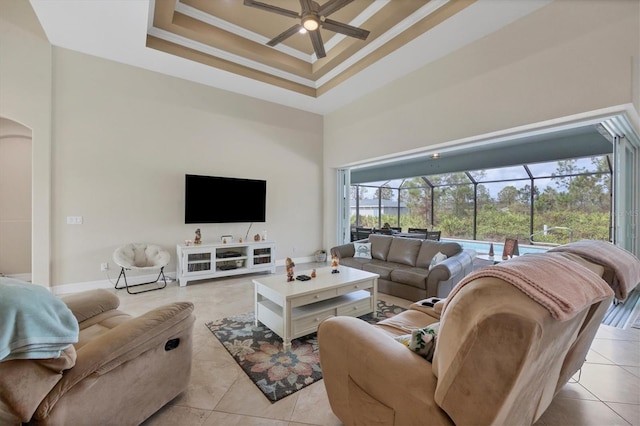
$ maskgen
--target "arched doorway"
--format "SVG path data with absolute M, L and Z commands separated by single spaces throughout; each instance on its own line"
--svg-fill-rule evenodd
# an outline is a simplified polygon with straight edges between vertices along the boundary
M 30 281 L 32 277 L 32 148 L 32 131 L 21 124 L 0 116 L 0 274 Z

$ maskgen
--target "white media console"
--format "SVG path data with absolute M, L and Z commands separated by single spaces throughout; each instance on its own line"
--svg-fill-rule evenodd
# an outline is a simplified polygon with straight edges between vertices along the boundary
M 191 281 L 258 272 L 266 272 L 275 273 L 276 268 L 275 261 L 275 243 L 267 241 L 257 242 L 229 243 L 189 245 L 177 244 L 177 277 L 180 286 L 185 286 Z

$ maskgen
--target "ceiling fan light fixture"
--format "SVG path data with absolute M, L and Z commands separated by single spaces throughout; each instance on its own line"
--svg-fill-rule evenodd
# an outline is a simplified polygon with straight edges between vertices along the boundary
M 302 17 L 302 26 L 308 31 L 314 31 L 318 29 L 319 27 L 319 23 L 318 19 L 315 15 L 311 14 L 309 14 Z

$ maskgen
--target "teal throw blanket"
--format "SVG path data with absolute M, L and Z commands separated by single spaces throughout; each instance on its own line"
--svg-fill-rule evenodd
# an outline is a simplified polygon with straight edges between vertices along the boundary
M 15 279 L 0 276 L 0 362 L 15 359 L 42 359 L 59 357 L 61 352 L 70 345 L 77 342 L 79 330 L 78 323 L 73 314 L 63 301 L 52 294 L 44 287 Z

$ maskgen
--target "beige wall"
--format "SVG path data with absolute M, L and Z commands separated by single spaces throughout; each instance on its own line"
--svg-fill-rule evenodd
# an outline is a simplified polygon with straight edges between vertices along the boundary
M 335 242 L 335 168 L 405 152 L 424 151 L 429 147 L 451 143 L 475 136 L 632 103 L 632 58 L 639 55 L 639 2 L 635 0 L 602 0 L 586 1 L 558 0 L 522 19 L 332 113 L 325 116 L 324 134 L 325 152 L 325 240 Z
M 166 247 L 174 255 L 169 270 L 175 269 L 175 244 L 193 238 L 195 229 L 201 227 L 204 242 L 219 242 L 222 235 L 244 236 L 250 224 L 184 225 L 184 175 L 188 173 L 267 180 L 267 223 L 254 223 L 251 234 L 267 230 L 269 239 L 276 241 L 276 258 L 310 256 L 321 244 L 322 184 L 322 120 L 320 116 L 261 101 L 152 72 L 62 49 L 54 48 L 53 153 L 52 274 L 54 283 L 75 283 L 101 279 L 100 263 L 109 261 L 114 269 L 111 253 L 120 245 L 131 242 L 153 242 Z M 83 225 L 66 225 L 66 216 L 83 216 Z M 215 200 L 218 209 L 234 200 Z
M 31 192 L 32 182 L 32 170 L 31 166 L 32 150 L 31 130 L 15 122 L 0 117 L 0 273 L 6 275 L 17 276 L 24 279 L 31 279 L 31 222 L 32 208 Z
M 32 276 L 33 282 L 47 286 L 50 282 L 50 179 L 51 165 L 50 160 L 51 136 L 51 48 L 28 2 L 20 0 L 1 0 L 0 5 L 0 116 L 21 123 L 32 130 L 33 140 L 32 227 L 33 239 Z
M 175 269 L 175 244 L 192 237 L 196 226 L 184 224 L 183 199 L 185 173 L 192 173 L 264 179 L 268 181 L 267 224 L 253 224 L 252 233 L 268 230 L 269 239 L 277 242 L 276 258 L 307 257 L 321 247 L 322 183 L 322 117 L 143 70 L 50 46 L 39 30 L 36 18 L 27 2 L 20 0 L 3 0 L 0 4 L 0 116 L 20 122 L 33 130 L 34 181 L 34 265 L 39 263 L 45 268 L 34 268 L 33 282 L 54 286 L 105 280 L 99 263 L 109 262 L 116 276 L 111 252 L 119 245 L 136 241 L 155 242 L 169 249 L 173 255 L 169 270 Z M 248 224 L 201 226 L 204 241 L 217 241 L 224 234 L 245 235 Z M 66 225 L 66 216 L 84 216 L 83 225 Z

